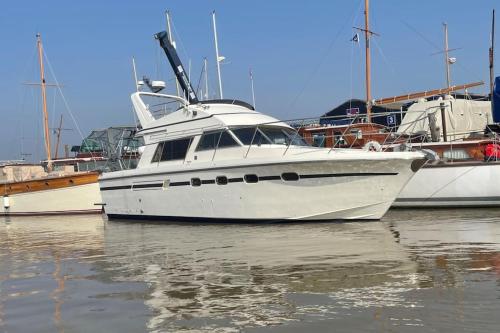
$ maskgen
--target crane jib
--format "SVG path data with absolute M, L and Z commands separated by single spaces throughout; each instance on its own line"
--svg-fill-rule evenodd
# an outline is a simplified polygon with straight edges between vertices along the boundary
M 176 76 L 178 81 L 187 97 L 190 104 L 195 104 L 199 103 L 197 95 L 192 87 L 188 77 L 174 46 L 172 44 L 168 37 L 167 32 L 163 31 L 156 34 L 155 37 L 160 43 L 160 45 L 163 49 Z

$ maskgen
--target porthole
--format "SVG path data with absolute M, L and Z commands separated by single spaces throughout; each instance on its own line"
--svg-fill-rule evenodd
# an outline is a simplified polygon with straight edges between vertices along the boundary
M 216 179 L 216 183 L 219 185 L 226 185 L 228 184 L 228 180 L 226 176 L 217 176 Z
M 191 181 L 191 186 L 195 186 L 196 187 L 201 186 L 202 182 L 201 182 L 200 178 L 192 178 Z
M 244 176 L 244 179 L 246 183 L 257 183 L 258 181 L 258 176 L 254 174 L 248 174 Z
M 287 173 L 282 173 L 281 178 L 285 181 L 298 181 L 299 179 L 299 175 L 297 173 L 293 172 L 285 172 Z

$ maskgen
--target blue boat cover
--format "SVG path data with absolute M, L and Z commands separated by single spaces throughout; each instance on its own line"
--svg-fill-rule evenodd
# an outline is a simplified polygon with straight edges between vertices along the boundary
M 493 119 L 495 123 L 499 123 L 500 121 L 500 77 L 496 77 L 495 80 L 492 99 L 492 109 Z

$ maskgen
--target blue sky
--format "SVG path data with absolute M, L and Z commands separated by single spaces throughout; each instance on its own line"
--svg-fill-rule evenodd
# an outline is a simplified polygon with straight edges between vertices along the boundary
M 19 158 L 21 149 L 35 160 L 43 156 L 39 91 L 22 83 L 38 81 L 35 52 L 35 33 L 41 32 L 48 58 L 81 131 L 86 135 L 94 128 L 130 124 L 134 121 L 129 95 L 134 89 L 131 66 L 132 55 L 136 58 L 139 74 L 166 80 L 171 92 L 173 76 L 162 51 L 152 37 L 154 33 L 165 29 L 164 10 L 171 10 L 180 55 L 187 68 L 190 58 L 192 65 L 192 81 L 197 84 L 204 56 L 209 59 L 211 94 L 216 93 L 215 56 L 211 23 L 211 11 L 216 9 L 220 51 L 228 60 L 222 67 L 224 97 L 252 101 L 248 72 L 251 67 L 254 74 L 257 109 L 282 119 L 318 116 L 351 97 L 364 98 L 364 66 L 363 43 L 357 45 L 349 41 L 354 34 L 352 26 L 363 26 L 363 0 L 298 1 L 276 0 L 230 1 L 217 0 L 181 1 L 95 1 L 29 0 L 4 2 L 0 15 L 0 39 L 3 47 L 0 53 L 2 130 L 0 136 L 0 160 Z M 488 54 L 491 12 L 498 0 L 484 0 L 473 2 L 462 0 L 417 1 L 371 0 L 371 29 L 381 35 L 372 42 L 373 82 L 373 97 L 387 97 L 404 93 L 445 87 L 444 61 L 441 55 L 430 55 L 443 47 L 443 21 L 448 23 L 450 48 L 461 48 L 452 54 L 458 61 L 452 68 L 452 84 L 459 84 L 488 79 Z M 63 133 L 63 144 L 78 144 L 81 139 L 61 100 L 51 89 L 48 94 L 51 123 L 55 124 L 60 114 L 64 114 L 66 126 L 74 130 Z M 474 91 L 488 92 L 486 85 Z M 48 82 L 55 81 L 48 74 Z

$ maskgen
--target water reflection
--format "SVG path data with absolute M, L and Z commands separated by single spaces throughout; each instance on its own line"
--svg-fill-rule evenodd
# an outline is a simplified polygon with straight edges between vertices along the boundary
M 213 225 L 132 223 L 104 220 L 100 217 L 43 218 L 21 218 L 0 222 L 0 331 L 18 332 L 29 331 L 36 327 L 38 332 L 87 331 L 154 332 L 177 331 L 284 331 L 325 330 L 333 324 L 348 331 L 401 329 L 418 327 L 444 329 L 464 326 L 465 321 L 478 330 L 493 330 L 494 320 L 483 319 L 476 306 L 479 299 L 490 314 L 500 309 L 495 302 L 500 295 L 500 221 L 498 210 L 473 210 L 467 211 L 392 211 L 382 222 L 249 225 Z M 436 313 L 444 314 L 445 318 L 437 318 Z

